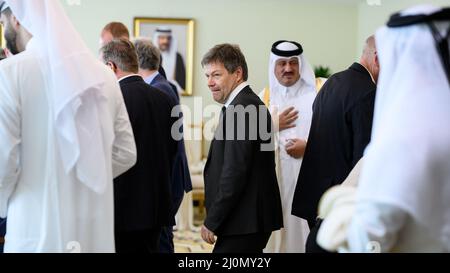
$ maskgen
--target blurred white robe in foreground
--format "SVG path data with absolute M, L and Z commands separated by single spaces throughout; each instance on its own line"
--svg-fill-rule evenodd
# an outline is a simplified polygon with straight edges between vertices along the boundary
M 89 54 L 87 49 L 69 22 L 58 0 L 27 1 L 23 0 L 8 0 L 12 12 L 34 37 L 27 43 L 25 51 L 0 63 L 0 154 L 0 217 L 8 217 L 5 252 L 115 252 L 114 233 L 113 178 L 130 168 L 136 161 L 136 150 L 133 134 L 121 92 L 112 71 Z M 71 35 L 71 39 L 57 39 L 61 33 Z M 59 25 L 52 24 L 53 20 L 59 20 Z M 63 28 L 63 32 L 49 30 Z M 47 22 L 49 27 L 41 29 Z M 68 145 L 61 145 L 66 140 Z

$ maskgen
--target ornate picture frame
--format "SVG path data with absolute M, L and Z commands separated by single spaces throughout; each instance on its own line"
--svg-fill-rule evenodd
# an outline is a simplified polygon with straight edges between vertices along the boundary
M 3 26 L 0 25 L 0 46 L 1 48 L 5 48 L 6 46 L 6 41 L 4 40 L 3 33 Z

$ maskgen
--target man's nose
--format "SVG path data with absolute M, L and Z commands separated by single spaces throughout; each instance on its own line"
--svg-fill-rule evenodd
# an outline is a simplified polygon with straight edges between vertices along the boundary
M 292 69 L 292 65 L 288 64 L 286 64 L 285 67 L 285 72 L 290 72 L 294 69 Z

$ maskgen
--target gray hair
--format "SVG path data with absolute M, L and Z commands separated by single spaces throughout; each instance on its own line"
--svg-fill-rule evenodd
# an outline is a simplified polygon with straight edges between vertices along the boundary
M 135 47 L 129 40 L 125 39 L 114 39 L 99 50 L 105 63 L 110 62 L 114 63 L 119 69 L 123 71 L 128 72 L 138 73 L 139 69 L 138 64 L 138 58 Z
M 135 39 L 134 44 L 138 57 L 139 64 L 139 68 L 143 69 L 152 70 L 158 70 L 160 66 L 161 62 L 161 54 L 158 48 L 148 39 Z
M 220 44 L 211 49 L 203 58 L 201 63 L 204 68 L 207 65 L 215 62 L 222 63 L 226 69 L 230 73 L 234 73 L 240 66 L 243 72 L 243 80 L 246 81 L 248 80 L 248 68 L 247 63 L 245 57 L 240 49 L 239 45 L 224 44 Z

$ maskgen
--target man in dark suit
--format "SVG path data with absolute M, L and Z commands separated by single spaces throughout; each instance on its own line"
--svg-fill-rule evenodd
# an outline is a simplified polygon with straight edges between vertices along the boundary
M 105 63 L 111 67 L 119 80 L 135 137 L 137 152 L 137 164 L 127 172 L 115 179 L 114 183 L 116 247 L 118 253 L 135 252 L 143 252 L 152 253 L 159 251 L 159 240 L 162 227 L 169 226 L 172 222 L 171 212 L 172 208 L 170 182 L 173 164 L 178 145 L 170 133 L 176 119 L 171 117 L 171 111 L 174 105 L 170 97 L 145 83 L 142 77 L 138 75 L 138 63 L 136 51 L 132 43 L 125 39 L 111 41 L 100 50 Z
M 367 39 L 363 55 L 359 63 L 354 63 L 349 69 L 334 75 L 328 80 L 319 93 L 313 105 L 313 111 L 312 124 L 304 157 L 297 183 L 292 208 L 292 214 L 307 220 L 311 229 L 315 226 L 319 201 L 324 192 L 333 186 L 342 183 L 363 155 L 364 150 L 370 141 L 377 81 L 379 72 L 379 66 L 375 44 L 375 40 L 373 36 Z M 316 230 L 312 229 L 310 237 L 314 235 Z
M 201 231 L 202 237 L 207 243 L 214 244 L 216 234 L 217 240 L 214 250 L 215 253 L 261 253 L 267 243 L 272 231 L 280 229 L 283 224 L 280 194 L 275 171 L 274 150 L 271 128 L 271 116 L 264 104 L 252 90 L 246 82 L 248 75 L 248 68 L 244 57 L 238 46 L 223 44 L 213 48 L 203 58 L 202 65 L 205 69 L 209 87 L 215 101 L 224 105 L 219 124 L 212 142 L 204 173 L 205 187 L 205 202 L 207 215 Z
M 192 190 L 192 184 L 185 150 L 184 139 L 182 138 L 183 129 L 181 125 L 180 132 L 181 139 L 178 143 L 178 151 L 176 155 L 173 168 L 171 184 L 172 188 L 172 215 L 174 220 L 171 226 L 164 227 L 161 234 L 160 249 L 162 253 L 174 253 L 173 232 L 173 227 L 175 224 L 175 217 L 183 199 L 185 191 L 187 193 Z M 160 68 L 161 59 L 159 49 L 154 46 L 150 40 L 142 39 L 137 39 L 134 43 L 138 55 L 139 63 L 139 74 L 143 77 L 145 82 L 169 95 L 176 106 L 180 106 L 180 100 L 179 95 L 175 88 L 158 72 L 158 68 Z M 182 120 L 182 114 L 180 111 L 179 120 Z

